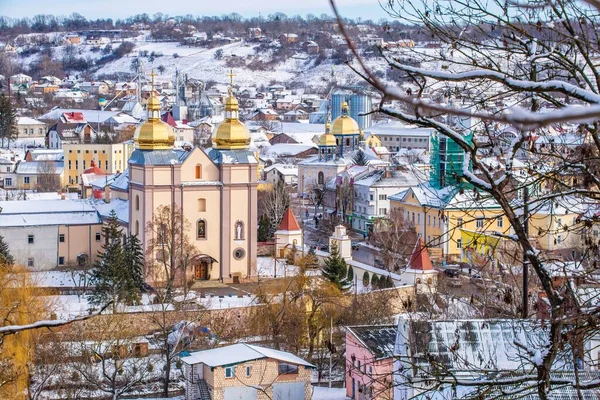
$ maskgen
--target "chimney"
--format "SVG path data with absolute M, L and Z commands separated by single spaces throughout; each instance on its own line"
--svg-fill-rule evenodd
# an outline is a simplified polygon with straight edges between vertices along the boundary
M 105 203 L 110 203 L 110 196 L 111 198 L 110 190 L 110 186 L 108 185 L 106 185 L 104 189 L 104 199 Z

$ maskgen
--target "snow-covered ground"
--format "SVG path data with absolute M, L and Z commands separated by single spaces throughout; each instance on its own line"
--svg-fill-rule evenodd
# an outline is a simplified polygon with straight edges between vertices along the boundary
M 345 388 L 333 388 L 313 386 L 312 400 L 346 400 L 347 398 L 345 392 Z

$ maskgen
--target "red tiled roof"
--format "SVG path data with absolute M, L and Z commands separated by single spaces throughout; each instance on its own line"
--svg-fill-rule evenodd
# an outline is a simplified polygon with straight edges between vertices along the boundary
M 409 263 L 409 268 L 416 270 L 422 270 L 424 271 L 429 270 L 433 270 L 433 266 L 430 259 L 428 254 L 427 249 L 421 237 L 419 237 L 412 254 Z
M 161 119 L 162 119 L 163 122 L 165 122 L 172 127 L 176 127 L 176 122 L 171 113 L 170 112 L 166 112 L 168 113 L 163 114 Z
M 288 208 L 285 213 L 283 217 L 282 221 L 278 229 L 278 230 L 287 231 L 297 231 L 301 230 L 296 218 L 290 208 Z
M 94 160 L 92 160 L 90 164 L 90 168 L 87 169 L 83 171 L 83 174 L 91 174 L 102 175 L 106 175 L 106 174 L 103 170 L 96 166 L 96 164 Z

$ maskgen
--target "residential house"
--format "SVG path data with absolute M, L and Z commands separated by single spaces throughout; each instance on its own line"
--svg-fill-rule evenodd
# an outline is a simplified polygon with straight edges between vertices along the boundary
M 86 121 L 82 113 L 74 112 L 69 113 L 63 113 L 56 123 L 49 129 L 47 136 L 47 144 L 49 149 L 62 149 L 64 144 L 68 144 L 91 143 L 96 134 L 93 128 Z
M 378 229 L 377 224 L 378 219 L 387 219 L 391 213 L 389 196 L 396 194 L 401 190 L 419 185 L 421 177 L 414 171 L 407 169 L 406 170 L 386 168 L 385 170 L 377 170 L 372 172 L 368 175 L 354 181 L 352 187 L 353 193 L 352 227 L 355 231 L 368 234 Z
M 314 366 L 291 353 L 247 344 L 235 344 L 233 345 L 188 353 L 184 352 L 180 357 L 183 365 L 183 372 L 186 384 L 186 400 L 208 399 L 217 400 L 240 399 L 270 399 L 309 400 L 312 394 L 311 377 Z
M 32 149 L 26 151 L 24 159 L 28 162 L 33 161 L 63 161 L 63 151 L 60 149 L 56 149 L 52 150 L 48 149 Z
M 111 131 L 116 127 L 124 123 L 131 124 L 138 124 L 139 121 L 126 113 L 119 111 L 96 110 L 69 108 L 53 108 L 53 109 L 38 118 L 38 119 L 51 125 L 54 124 L 62 117 L 66 114 L 74 114 L 78 119 L 82 114 L 83 120 L 92 124 L 95 130 L 106 130 Z
M 14 159 L 0 158 L 0 187 L 7 189 L 11 189 L 15 187 L 16 183 L 16 177 L 14 173 L 15 169 L 16 163 Z
M 289 33 L 284 33 L 286 34 L 281 34 L 279 37 L 279 41 L 283 44 L 292 44 L 297 42 L 298 40 L 298 36 L 297 34 Z
M 110 93 L 110 89 L 107 83 L 103 82 L 83 82 L 79 84 L 79 89 L 88 93 L 95 96 L 102 95 L 106 95 Z
M 66 45 L 78 45 L 82 44 L 82 37 L 77 34 L 71 33 L 66 35 L 63 39 L 63 43 Z
M 250 121 L 276 121 L 279 117 L 277 113 L 271 108 L 259 108 L 254 111 L 248 116 L 247 120 Z
M 276 109 L 279 111 L 284 111 L 293 110 L 299 107 L 300 105 L 300 99 L 292 97 L 284 97 L 276 100 Z
M 93 206 L 86 202 L 69 200 L 28 200 L 26 201 L 0 201 L 0 227 L 4 238 L 11 250 L 17 264 L 22 265 L 33 270 L 48 270 L 61 266 L 73 265 L 86 266 L 93 261 L 104 243 L 102 236 L 102 221 Z
M 310 157 L 318 153 L 318 149 L 316 145 L 296 144 L 276 144 L 269 147 L 266 152 L 265 156 L 273 158 L 287 158 L 302 159 Z
M 30 84 L 33 80 L 31 76 L 26 75 L 22 73 L 21 73 L 11 76 L 10 76 L 9 80 L 10 84 L 20 85 L 23 84 Z
M 320 51 L 319 45 L 313 41 L 309 41 L 304 43 L 303 42 L 303 47 L 308 54 L 319 54 L 319 49 Z
M 20 138 L 38 138 L 43 139 L 46 137 L 46 133 L 47 125 L 43 122 L 32 118 L 26 117 L 17 117 L 16 126 L 17 124 L 18 136 Z
M 281 133 L 274 135 L 269 141 L 271 145 L 280 144 L 295 144 L 299 143 L 295 139 L 288 135 L 284 133 Z
M 300 109 L 296 109 L 291 111 L 286 112 L 283 116 L 284 122 L 293 122 L 308 121 L 309 117 L 309 114 L 305 111 Z
M 13 182 L 13 186 L 17 189 L 22 190 L 37 190 L 41 179 L 45 179 L 49 175 L 57 176 L 58 177 L 57 181 L 61 189 L 64 185 L 64 165 L 62 161 L 42 160 L 44 161 L 30 161 L 32 162 L 23 161 L 19 162 L 16 167 L 15 172 L 16 186 Z
M 82 103 L 87 96 L 88 96 L 87 92 L 79 91 L 81 90 L 63 89 L 59 89 L 53 93 L 55 99 L 60 99 L 69 100 L 75 103 Z
M 60 88 L 59 86 L 54 84 L 48 83 L 45 83 L 41 84 L 36 84 L 32 85 L 32 92 L 40 95 L 49 94 L 57 92 Z
M 279 182 L 282 182 L 287 185 L 296 185 L 298 180 L 298 168 L 296 165 L 286 164 L 277 163 L 265 168 L 264 171 L 264 180 L 271 183 L 275 185 Z
M 39 83 L 48 83 L 54 85 L 59 86 L 62 84 L 62 80 L 60 78 L 53 76 L 47 75 L 49 76 L 44 76 L 39 79 Z
M 114 92 L 119 95 L 126 96 L 133 96 L 137 94 L 137 89 L 138 87 L 136 82 L 117 82 L 114 87 Z
M 110 39 L 106 37 L 95 35 L 91 35 L 86 38 L 86 44 L 88 45 L 99 46 L 103 46 L 107 45 L 111 43 Z
M 262 32 L 261 28 L 257 27 L 250 27 L 252 28 L 248 28 L 247 33 L 249 41 L 250 40 L 254 40 L 259 39 L 264 36 L 262 33 Z
M 397 325 L 365 325 L 361 326 L 345 326 L 346 333 L 345 337 L 346 379 L 346 396 L 352 399 L 372 399 L 393 400 L 393 388 L 391 384 L 393 377 L 393 355 L 397 329 Z

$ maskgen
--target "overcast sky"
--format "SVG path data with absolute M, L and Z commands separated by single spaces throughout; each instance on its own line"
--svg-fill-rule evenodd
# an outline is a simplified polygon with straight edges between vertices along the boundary
M 290 16 L 296 14 L 305 15 L 309 13 L 317 15 L 324 13 L 331 13 L 328 0 L 297 0 L 287 1 L 265 0 L 229 0 L 221 1 L 199 0 L 88 0 L 0 0 L 0 15 L 11 17 L 31 17 L 37 14 L 69 15 L 75 12 L 83 15 L 87 18 L 109 18 L 117 19 L 143 13 L 153 14 L 159 12 L 173 16 L 189 14 L 195 15 L 221 15 L 236 12 L 244 16 L 256 16 L 260 14 L 264 16 L 274 12 L 282 12 Z M 338 5 L 345 17 L 371 19 L 377 20 L 386 16 L 385 12 L 380 8 L 377 0 L 337 0 Z

